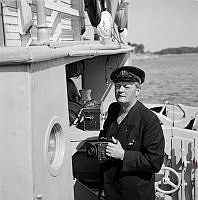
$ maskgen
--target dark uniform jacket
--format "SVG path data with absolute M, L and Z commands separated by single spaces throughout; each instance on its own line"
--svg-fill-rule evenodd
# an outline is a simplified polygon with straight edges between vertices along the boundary
M 118 126 L 117 119 L 120 108 L 120 105 L 116 102 L 111 104 L 108 111 L 108 116 L 104 124 L 103 130 L 100 133 L 100 137 L 106 137 L 110 138 L 113 136 L 119 140 L 125 152 L 123 161 L 119 160 L 111 160 L 101 164 L 101 170 L 103 171 L 105 199 L 108 200 L 155 200 L 155 188 L 154 190 L 155 173 L 159 171 L 163 163 L 164 149 L 165 143 L 162 129 L 158 117 L 150 110 L 144 106 L 141 102 L 137 101 L 123 121 Z

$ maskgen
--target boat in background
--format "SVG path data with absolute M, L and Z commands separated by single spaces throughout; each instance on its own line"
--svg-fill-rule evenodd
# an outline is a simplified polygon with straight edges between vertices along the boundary
M 158 117 L 160 120 L 162 125 L 169 126 L 171 126 L 181 128 L 198 131 L 198 107 L 187 106 L 182 104 L 172 104 L 167 101 L 163 104 L 145 104 L 148 108 L 152 110 Z

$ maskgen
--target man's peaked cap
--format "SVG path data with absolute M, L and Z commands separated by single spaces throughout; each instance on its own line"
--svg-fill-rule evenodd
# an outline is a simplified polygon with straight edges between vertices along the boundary
M 111 79 L 114 83 L 119 82 L 139 82 L 141 85 L 144 81 L 145 79 L 145 72 L 141 69 L 137 67 L 133 66 L 125 66 L 117 68 L 111 73 L 110 79 L 111 77 Z

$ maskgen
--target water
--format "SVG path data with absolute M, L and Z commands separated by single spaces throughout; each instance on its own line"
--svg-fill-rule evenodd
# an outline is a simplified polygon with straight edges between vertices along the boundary
M 185 54 L 183 55 L 171 55 L 161 56 L 157 58 L 153 58 L 134 60 L 132 61 L 133 65 L 136 65 L 143 69 L 146 73 L 146 79 L 141 91 L 140 100 L 145 103 L 163 103 L 167 100 L 171 103 L 179 104 L 183 104 L 191 106 L 198 106 L 198 54 Z

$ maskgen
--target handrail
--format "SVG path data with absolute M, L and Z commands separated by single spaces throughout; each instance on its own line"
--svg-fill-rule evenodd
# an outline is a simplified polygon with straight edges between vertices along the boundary
M 51 48 L 47 46 L 40 46 L 18 47 L 4 47 L 0 48 L 0 66 L 3 65 L 25 63 L 29 63 L 48 60 L 59 58 L 72 57 L 91 57 L 103 55 L 108 55 L 124 53 L 129 53 L 131 50 L 130 46 L 126 45 L 121 45 L 121 49 L 119 44 L 112 43 L 108 45 L 103 45 L 99 43 L 101 42 L 88 42 L 84 43 L 84 42 L 78 44 L 77 46 L 75 42 L 73 43 L 76 45 L 72 45 L 58 48 Z
M 60 2 L 55 2 L 44 0 L 45 4 L 45 7 L 48 9 L 59 12 L 66 14 L 68 14 L 74 16 L 80 16 L 79 11 L 79 10 L 73 8 L 68 4 Z M 32 0 L 32 4 L 36 4 L 37 0 Z

